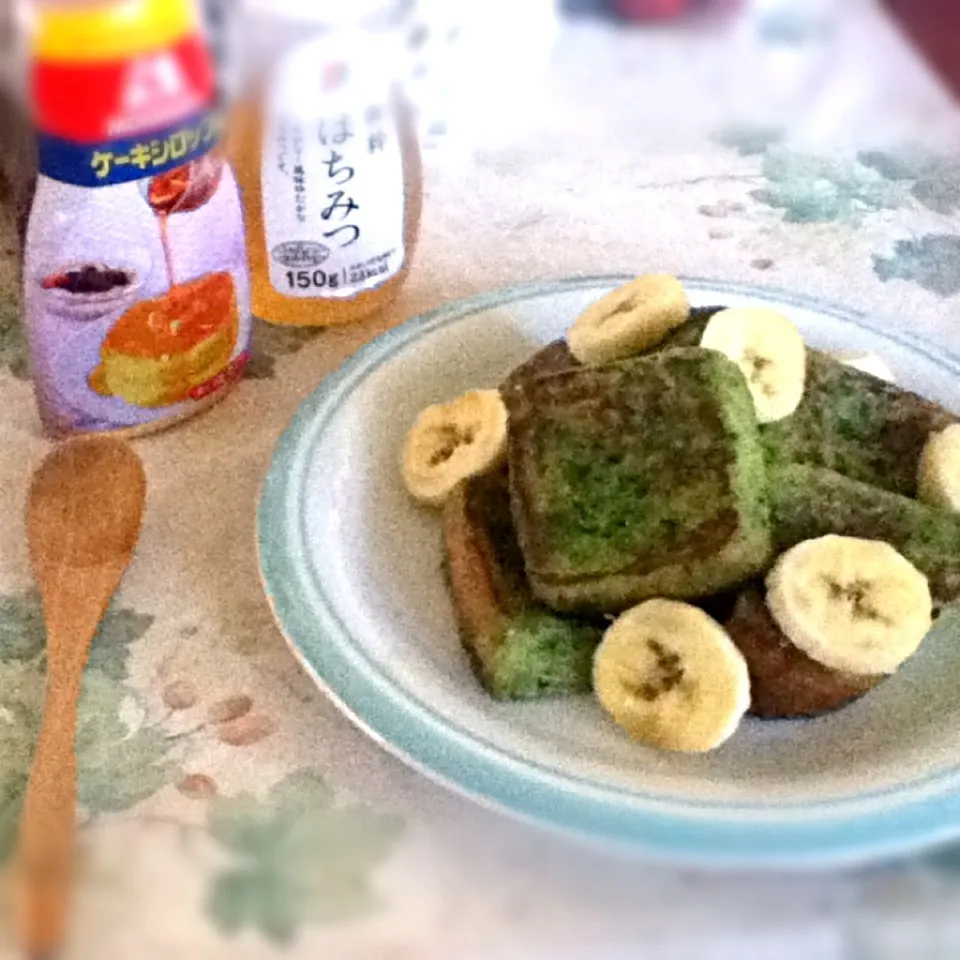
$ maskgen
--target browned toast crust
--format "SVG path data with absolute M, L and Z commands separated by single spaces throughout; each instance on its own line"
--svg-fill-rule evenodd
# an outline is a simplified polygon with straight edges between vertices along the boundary
M 751 683 L 751 715 L 766 719 L 788 719 L 813 717 L 834 711 L 859 698 L 879 684 L 884 678 L 880 676 L 857 676 L 830 669 L 805 655 L 781 631 L 768 610 L 761 587 L 752 585 L 741 592 L 725 627 L 747 662 Z

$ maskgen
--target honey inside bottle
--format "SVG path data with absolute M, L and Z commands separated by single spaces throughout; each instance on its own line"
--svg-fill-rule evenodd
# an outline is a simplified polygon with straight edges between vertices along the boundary
M 422 170 L 413 112 L 402 93 L 383 71 L 373 69 L 365 38 L 346 39 L 324 33 L 286 46 L 258 68 L 233 106 L 229 149 L 243 195 L 254 315 L 275 324 L 338 325 L 360 320 L 391 305 L 404 283 L 418 238 L 422 199 Z

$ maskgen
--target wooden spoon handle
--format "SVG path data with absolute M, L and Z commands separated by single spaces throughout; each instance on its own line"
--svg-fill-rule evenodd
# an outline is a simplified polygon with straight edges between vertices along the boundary
M 92 640 L 126 564 L 126 558 L 115 558 L 99 566 L 73 569 L 64 567 L 45 577 L 44 613 L 46 622 L 48 666 L 43 721 L 33 760 L 20 824 L 17 899 L 20 944 L 28 957 L 48 956 L 61 947 L 66 927 L 73 869 L 76 832 L 77 767 L 75 747 L 78 702 L 84 669 Z
M 17 903 L 21 944 L 29 957 L 48 955 L 58 948 L 63 940 L 72 875 L 76 828 L 77 769 L 75 739 L 80 674 L 59 679 L 51 675 L 48 682 L 44 718 L 34 757 L 20 825 Z

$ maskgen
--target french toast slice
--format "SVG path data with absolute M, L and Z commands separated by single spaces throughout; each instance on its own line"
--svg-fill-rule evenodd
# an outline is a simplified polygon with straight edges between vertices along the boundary
M 460 485 L 443 507 L 443 532 L 445 567 L 455 608 L 460 639 L 477 679 L 491 696 L 500 700 L 527 700 L 587 693 L 592 689 L 592 657 L 603 633 L 603 625 L 558 616 L 535 600 L 526 581 L 522 559 L 513 527 L 506 471 L 475 477 Z
M 779 422 L 762 425 L 761 434 L 768 459 L 772 464 L 797 463 L 833 470 L 848 477 L 905 496 L 916 497 L 918 468 L 924 446 L 930 435 L 958 421 L 954 414 L 922 397 L 846 365 L 818 351 L 808 350 L 807 377 L 803 400 L 794 415 Z
M 716 314 L 727 308 L 722 306 L 712 306 L 703 308 L 693 308 L 687 321 L 675 330 L 659 345 L 649 352 L 656 352 L 686 347 L 699 347 L 703 334 L 710 319 Z
M 510 416 L 509 461 L 512 511 L 532 593 L 552 608 L 563 612 L 616 613 L 649 597 L 694 598 L 724 591 L 763 570 L 771 555 L 763 457 L 753 405 L 746 382 L 736 365 L 716 352 L 691 347 L 597 367 L 583 367 L 519 382 L 504 393 Z
M 933 598 L 940 605 L 960 599 L 960 514 L 950 513 L 898 494 L 850 478 L 831 470 L 799 464 L 771 465 L 769 476 L 772 532 L 777 552 L 783 552 L 801 542 L 831 534 L 884 541 L 894 547 L 928 578 Z
M 746 660 L 751 682 L 751 705 L 748 714 L 763 719 L 794 719 L 816 717 L 836 710 L 860 698 L 879 684 L 885 677 L 849 674 L 829 668 L 808 657 L 783 634 L 767 607 L 762 584 L 752 584 L 741 591 L 731 612 L 724 622 L 725 629 Z
M 506 392 L 529 380 L 578 368 L 581 364 L 570 351 L 566 339 L 560 338 L 539 349 L 524 362 L 510 372 L 501 385 L 501 390 Z
M 760 431 L 766 455 L 773 464 L 799 463 L 833 470 L 844 475 L 905 496 L 916 497 L 918 460 L 929 436 L 960 419 L 950 411 L 918 395 L 851 367 L 826 353 L 808 346 L 806 382 L 803 399 L 794 414 L 778 422 L 761 424 Z M 713 308 L 695 314 L 657 349 L 661 350 L 698 344 L 710 316 L 718 310 Z
M 531 357 L 508 374 L 500 389 L 508 390 L 528 380 L 577 368 L 582 365 L 572 354 L 564 337 L 551 342 L 534 353 Z M 724 308 L 720 307 L 707 307 L 703 308 L 692 308 L 689 320 L 670 335 L 666 342 L 640 355 L 648 355 L 665 349 L 682 346 L 698 346 L 700 338 L 709 318 Z

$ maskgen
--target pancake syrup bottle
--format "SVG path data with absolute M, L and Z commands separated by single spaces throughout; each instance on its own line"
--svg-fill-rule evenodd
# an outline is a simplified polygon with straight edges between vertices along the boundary
M 169 425 L 210 406 L 240 378 L 247 360 L 251 325 L 243 220 L 237 185 L 221 148 L 213 69 L 192 0 L 117 0 L 78 5 L 40 5 L 33 22 L 28 83 L 37 136 L 38 178 L 26 232 L 23 278 L 25 315 L 37 401 L 45 431 L 54 438 L 84 432 L 121 431 L 139 433 Z

